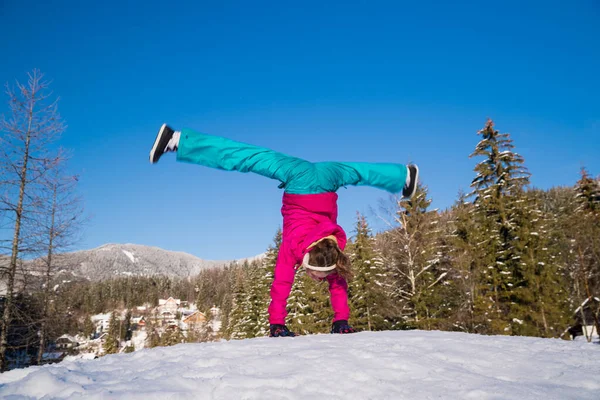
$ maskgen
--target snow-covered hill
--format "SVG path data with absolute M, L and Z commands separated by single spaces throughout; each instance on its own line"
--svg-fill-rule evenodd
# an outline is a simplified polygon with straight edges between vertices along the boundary
M 227 265 L 233 261 L 241 262 L 245 260 L 224 260 L 218 261 L 202 259 L 187 253 L 170 251 L 155 247 L 132 244 L 107 244 L 94 249 L 63 254 L 58 261 L 65 273 L 92 280 L 101 280 L 118 276 L 135 276 L 163 275 L 175 277 L 184 277 L 196 275 L 203 269 Z M 251 259 L 260 258 L 262 254 Z
M 482 336 L 459 333 L 420 331 L 389 331 L 385 332 L 364 332 L 351 335 L 316 335 L 292 338 L 263 338 L 215 343 L 185 344 L 164 348 L 147 349 L 129 354 L 110 355 L 96 360 L 82 360 L 12 371 L 0 375 L 0 398 L 21 399 L 343 399 L 532 399 L 600 399 L 600 345 L 583 342 L 520 337 Z

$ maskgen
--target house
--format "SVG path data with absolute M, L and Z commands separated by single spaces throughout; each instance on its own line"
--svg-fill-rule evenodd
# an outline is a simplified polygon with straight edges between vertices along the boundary
M 157 315 L 156 318 L 157 322 L 162 326 L 177 325 L 177 317 L 176 313 L 169 311 L 164 311 Z
M 103 314 L 98 314 L 91 316 L 91 320 L 94 324 L 96 328 L 96 333 L 98 334 L 102 334 L 103 332 L 107 332 L 109 328 L 109 324 L 111 317 L 111 313 L 105 313 Z
M 58 338 L 55 342 L 55 348 L 58 350 L 67 350 L 71 349 L 76 348 L 79 344 L 76 339 L 70 336 L 65 334 Z
M 133 330 L 140 329 L 145 329 L 146 325 L 146 321 L 144 316 L 140 316 L 138 317 L 132 317 L 132 319 L 131 321 L 133 326 Z
M 183 323 L 188 329 L 193 330 L 200 328 L 206 321 L 206 316 L 202 313 L 200 311 L 196 311 L 186 317 L 185 316 L 182 320 Z
M 181 299 L 175 299 L 171 297 L 167 298 L 169 299 L 159 299 L 159 303 L 158 310 L 159 315 L 164 313 L 165 312 L 170 312 L 175 315 L 179 308 L 181 303 Z

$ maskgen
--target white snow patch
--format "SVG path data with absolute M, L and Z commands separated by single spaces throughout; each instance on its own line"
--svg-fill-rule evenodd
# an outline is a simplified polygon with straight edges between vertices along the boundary
M 136 262 L 136 258 L 135 258 L 133 253 L 126 250 L 122 250 L 123 253 L 134 263 Z
M 147 338 L 147 332 L 144 330 L 140 331 L 135 331 L 132 336 L 131 343 L 134 347 L 136 351 L 139 350 L 144 349 L 145 345 L 145 342 Z
M 460 399 L 597 399 L 600 388 L 600 346 L 584 342 L 522 337 L 472 335 L 464 333 L 431 331 L 387 331 L 337 335 L 324 334 L 289 338 L 264 338 L 212 343 L 184 344 L 170 347 L 147 349 L 128 354 L 109 355 L 95 360 L 81 360 L 11 371 L 0 374 L 0 398 L 23 399 L 41 398 L 64 399 L 86 398 L 137 399 L 265 399 L 328 399 L 337 398 L 376 399 L 430 399 L 437 398 Z

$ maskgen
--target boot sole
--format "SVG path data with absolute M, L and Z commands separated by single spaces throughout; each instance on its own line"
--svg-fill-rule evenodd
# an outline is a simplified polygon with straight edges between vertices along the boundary
M 405 198 L 407 199 L 411 199 L 414 195 L 416 192 L 418 184 L 419 173 L 419 169 L 417 165 L 411 165 L 415 170 L 415 174 L 414 179 L 411 175 L 411 185 L 414 181 L 413 189 L 412 192 L 406 195 Z
M 157 154 L 157 149 L 159 149 L 162 141 L 164 147 L 168 144 L 168 140 L 161 140 L 167 130 L 167 125 L 166 123 L 161 126 L 161 127 L 158 133 L 150 153 L 150 163 L 153 164 L 157 162 L 160 157 L 164 152 L 160 150 L 160 154 Z

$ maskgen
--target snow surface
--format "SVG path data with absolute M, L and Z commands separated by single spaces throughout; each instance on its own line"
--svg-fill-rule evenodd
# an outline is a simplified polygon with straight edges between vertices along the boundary
M 334 399 L 342 398 L 363 399 L 593 399 L 600 399 L 600 345 L 582 342 L 521 337 L 485 336 L 433 331 L 386 331 L 339 335 L 322 334 L 292 338 L 260 338 L 225 342 L 189 344 L 143 350 L 128 354 L 109 355 L 95 360 L 78 360 L 6 372 L 0 375 L 0 398 L 7 399 Z
M 122 251 L 134 264 L 136 261 L 136 260 L 133 253 L 123 249 Z

